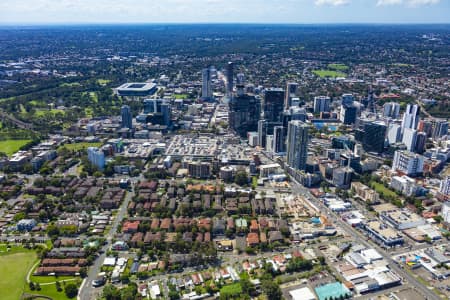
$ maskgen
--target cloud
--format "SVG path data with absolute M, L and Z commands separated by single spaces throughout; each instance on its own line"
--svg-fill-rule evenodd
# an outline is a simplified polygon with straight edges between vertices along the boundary
M 378 0 L 377 2 L 377 6 L 382 6 L 395 5 L 402 4 L 403 0 Z
M 407 6 L 414 7 L 426 5 L 432 5 L 440 3 L 440 0 L 377 0 L 377 6 L 384 6 L 395 5 L 406 4 Z
M 340 6 L 345 5 L 350 3 L 350 0 L 315 0 L 315 5 L 322 6 L 326 5 L 333 6 Z
M 438 4 L 441 1 L 439 0 L 409 0 L 408 3 L 408 5 L 413 6 L 430 5 Z

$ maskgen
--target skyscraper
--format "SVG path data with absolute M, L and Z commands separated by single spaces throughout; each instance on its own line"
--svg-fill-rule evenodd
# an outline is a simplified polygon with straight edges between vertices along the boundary
M 227 98 L 231 100 L 232 99 L 233 85 L 234 67 L 234 66 L 233 62 L 228 62 L 227 67 L 227 71 L 226 75 L 227 81 L 227 85 L 226 90 Z
M 292 106 L 292 98 L 293 98 L 297 97 L 298 89 L 298 84 L 293 82 L 288 82 L 287 85 L 285 95 L 284 110 L 290 109 L 288 108 Z
M 426 133 L 422 132 L 420 132 L 418 133 L 417 134 L 415 148 L 415 152 L 421 154 L 422 154 L 425 152 L 425 148 L 427 139 Z
M 386 117 L 394 118 L 394 119 L 398 118 L 400 110 L 400 104 L 395 102 L 388 102 L 390 103 L 385 103 L 383 106 L 383 116 Z
M 447 121 L 445 120 L 439 119 L 441 120 L 436 120 L 435 124 L 434 122 L 433 139 L 435 140 L 440 138 L 443 136 L 448 134 L 448 129 L 449 125 Z
M 357 107 L 352 104 L 354 103 L 349 104 L 343 103 L 341 106 L 340 117 L 340 121 L 345 124 L 348 125 L 353 124 L 356 122 L 357 114 Z
M 288 123 L 287 148 L 287 162 L 289 166 L 295 169 L 304 170 L 306 169 L 307 156 L 308 136 L 308 125 L 303 122 L 295 120 Z
M 383 122 L 379 121 L 375 121 L 371 122 L 365 122 L 364 127 L 362 134 L 362 141 L 363 149 L 368 152 L 375 152 L 380 153 L 384 151 L 385 138 L 387 127 Z
M 402 143 L 405 144 L 408 151 L 415 152 L 415 148 L 417 136 L 417 130 L 409 128 L 405 128 L 403 134 Z
M 89 162 L 93 164 L 95 166 L 100 170 L 103 170 L 105 166 L 105 156 L 104 152 L 100 149 L 96 147 L 88 147 L 87 151 L 88 157 Z
M 418 105 L 414 105 L 408 104 L 405 112 L 403 116 L 402 125 L 402 132 L 404 132 L 404 129 L 407 128 L 413 129 L 417 129 L 418 124 L 419 122 L 419 118 L 420 108 Z
M 274 153 L 282 153 L 286 151 L 285 148 L 285 128 L 282 126 L 276 126 L 274 127 L 273 138 L 274 145 L 273 147 Z
M 398 124 L 393 123 L 389 125 L 388 134 L 388 140 L 389 144 L 394 144 L 401 141 L 401 126 Z
M 202 74 L 202 97 L 204 100 L 208 100 L 212 99 L 213 95 L 212 88 L 211 74 L 211 70 L 208 66 L 208 68 L 203 69 Z
M 258 145 L 261 147 L 266 147 L 266 139 L 268 127 L 268 122 L 266 121 L 268 120 L 262 119 L 258 121 Z
M 342 105 L 352 105 L 354 101 L 354 97 L 353 94 L 343 94 L 342 97 Z
M 447 177 L 441 180 L 439 192 L 445 195 L 450 195 L 450 176 L 447 176 Z M 449 220 L 450 218 L 450 210 L 449 211 Z M 450 208 L 450 205 L 448 205 L 449 207 Z
M 263 109 L 265 118 L 269 122 L 277 122 L 281 121 L 281 115 L 283 111 L 283 106 L 285 93 L 283 89 L 279 88 L 270 88 L 265 91 L 264 96 L 264 102 Z
M 258 123 L 260 115 L 261 103 L 261 99 L 253 95 L 244 94 L 242 85 L 237 85 L 237 95 L 230 100 L 229 105 L 229 124 L 230 128 L 234 130 L 238 134 L 242 137 L 247 137 L 247 132 L 252 131 L 258 131 Z
M 170 126 L 171 122 L 171 114 L 172 110 L 171 109 L 171 105 L 168 103 L 163 103 L 161 106 L 161 113 L 163 117 L 163 124 L 167 126 Z
M 318 96 L 314 98 L 314 113 L 319 114 L 317 113 L 325 112 L 329 112 L 330 110 L 330 105 L 331 101 L 330 97 L 324 96 Z
M 121 124 L 121 128 L 127 128 L 132 129 L 132 114 L 129 106 L 127 105 L 123 105 L 121 108 L 121 117 L 122 119 Z

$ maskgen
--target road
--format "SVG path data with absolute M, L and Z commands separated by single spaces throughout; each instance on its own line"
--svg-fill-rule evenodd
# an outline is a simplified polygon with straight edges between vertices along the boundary
M 92 282 L 97 276 L 101 269 L 101 267 L 106 256 L 106 253 L 110 248 L 112 244 L 112 240 L 117 232 L 119 224 L 120 224 L 127 213 L 127 209 L 131 199 L 135 196 L 134 185 L 132 191 L 127 191 L 125 198 L 112 222 L 111 228 L 109 232 L 106 236 L 106 244 L 102 247 L 100 256 L 96 259 L 94 263 L 89 269 L 88 275 L 83 282 L 79 292 L 78 299 L 80 300 L 97 299 L 100 293 L 101 293 L 102 287 L 96 288 L 92 287 Z
M 440 300 L 438 299 L 442 299 L 434 293 L 407 272 L 399 267 L 395 261 L 391 258 L 391 254 L 376 244 L 372 244 L 367 241 L 364 236 L 357 231 L 344 221 L 337 215 L 329 209 L 318 199 L 311 194 L 308 189 L 304 187 L 292 178 L 291 185 L 292 183 L 292 190 L 296 193 L 305 197 L 307 197 L 317 205 L 322 212 L 327 212 L 328 215 L 333 216 L 333 220 L 339 225 L 341 229 L 345 231 L 355 242 L 363 245 L 369 248 L 374 248 L 383 256 L 385 260 L 389 262 L 389 267 L 393 270 L 399 275 L 405 279 L 413 286 L 427 299 Z

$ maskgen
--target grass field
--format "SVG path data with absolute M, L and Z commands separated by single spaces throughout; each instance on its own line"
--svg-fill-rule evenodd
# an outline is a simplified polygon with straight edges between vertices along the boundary
M 334 78 L 339 77 L 345 77 L 346 75 L 345 73 L 337 71 L 331 70 L 325 70 L 321 69 L 323 70 L 314 70 L 313 73 L 318 76 L 322 78 L 330 77 Z
M 81 86 L 81 84 L 77 82 L 72 82 L 74 83 L 63 83 L 59 86 L 64 87 L 74 87 Z
M 329 64 L 328 67 L 330 69 L 340 71 L 345 71 L 349 69 L 349 67 L 343 64 Z
M 234 284 L 223 286 L 220 290 L 220 294 L 230 295 L 233 296 L 238 295 L 242 293 L 242 287 L 240 283 L 234 283 Z
M 65 114 L 65 111 L 60 109 L 52 109 L 50 110 L 36 110 L 35 115 L 39 117 L 40 116 L 44 116 L 48 114 L 50 114 L 54 115 L 58 113 Z
M 111 82 L 111 80 L 103 79 L 99 79 L 98 78 L 97 83 L 104 86 L 105 85 L 106 85 Z
M 6 153 L 6 155 L 10 156 L 16 152 L 23 146 L 32 141 L 30 140 L 7 140 L 3 141 L 0 141 L 0 152 Z
M 398 195 L 394 192 L 385 187 L 383 184 L 376 182 L 371 182 L 371 184 L 370 184 L 375 190 L 377 192 L 381 194 L 383 194 L 387 196 L 398 197 Z
M 69 299 L 65 294 L 64 292 L 64 283 L 60 281 L 61 286 L 63 289 L 63 291 L 59 292 L 58 292 L 56 288 L 56 284 L 54 283 L 46 285 L 40 284 L 41 290 L 39 291 L 36 290 L 32 291 L 30 290 L 28 285 L 27 284 L 24 291 L 29 294 L 37 295 L 41 295 L 45 296 L 50 297 L 54 300 L 69 300 Z M 67 282 L 66 284 L 67 284 L 71 282 Z M 73 299 L 77 298 L 75 297 L 76 298 L 71 298 Z
M 186 94 L 176 94 L 174 95 L 175 99 L 187 99 L 188 97 L 188 95 Z
M 0 277 L 0 299 L 5 300 L 19 300 L 26 286 L 26 275 L 37 259 L 36 253 L 32 250 L 20 249 L 13 249 L 9 252 L 4 252 L 0 253 L 0 274 L 2 274 Z
M 98 147 L 102 146 L 102 143 L 98 142 L 94 143 L 90 143 L 85 142 L 81 143 L 78 143 L 66 144 L 60 147 L 64 147 L 68 149 L 69 150 L 78 151 L 83 149 L 87 149 L 89 147 Z
M 92 101 L 96 103 L 98 102 L 98 96 L 96 92 L 89 92 L 89 95 Z

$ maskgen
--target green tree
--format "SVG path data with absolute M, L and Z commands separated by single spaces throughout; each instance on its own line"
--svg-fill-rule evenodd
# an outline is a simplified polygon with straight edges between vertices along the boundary
M 268 299 L 273 300 L 281 300 L 282 298 L 282 293 L 280 288 L 278 284 L 275 282 L 271 280 L 264 280 L 261 285 L 263 292 L 267 295 Z
M 105 298 L 107 300 L 120 300 L 120 293 L 116 287 L 111 284 L 109 284 L 105 286 L 103 290 L 103 298 Z
M 76 284 L 74 283 L 70 283 L 66 285 L 65 286 L 64 290 L 67 297 L 69 298 L 73 298 L 77 296 L 78 292 L 78 288 Z
M 235 183 L 241 186 L 246 185 L 248 182 L 248 175 L 246 171 L 242 170 L 241 170 L 237 172 L 235 178 Z

